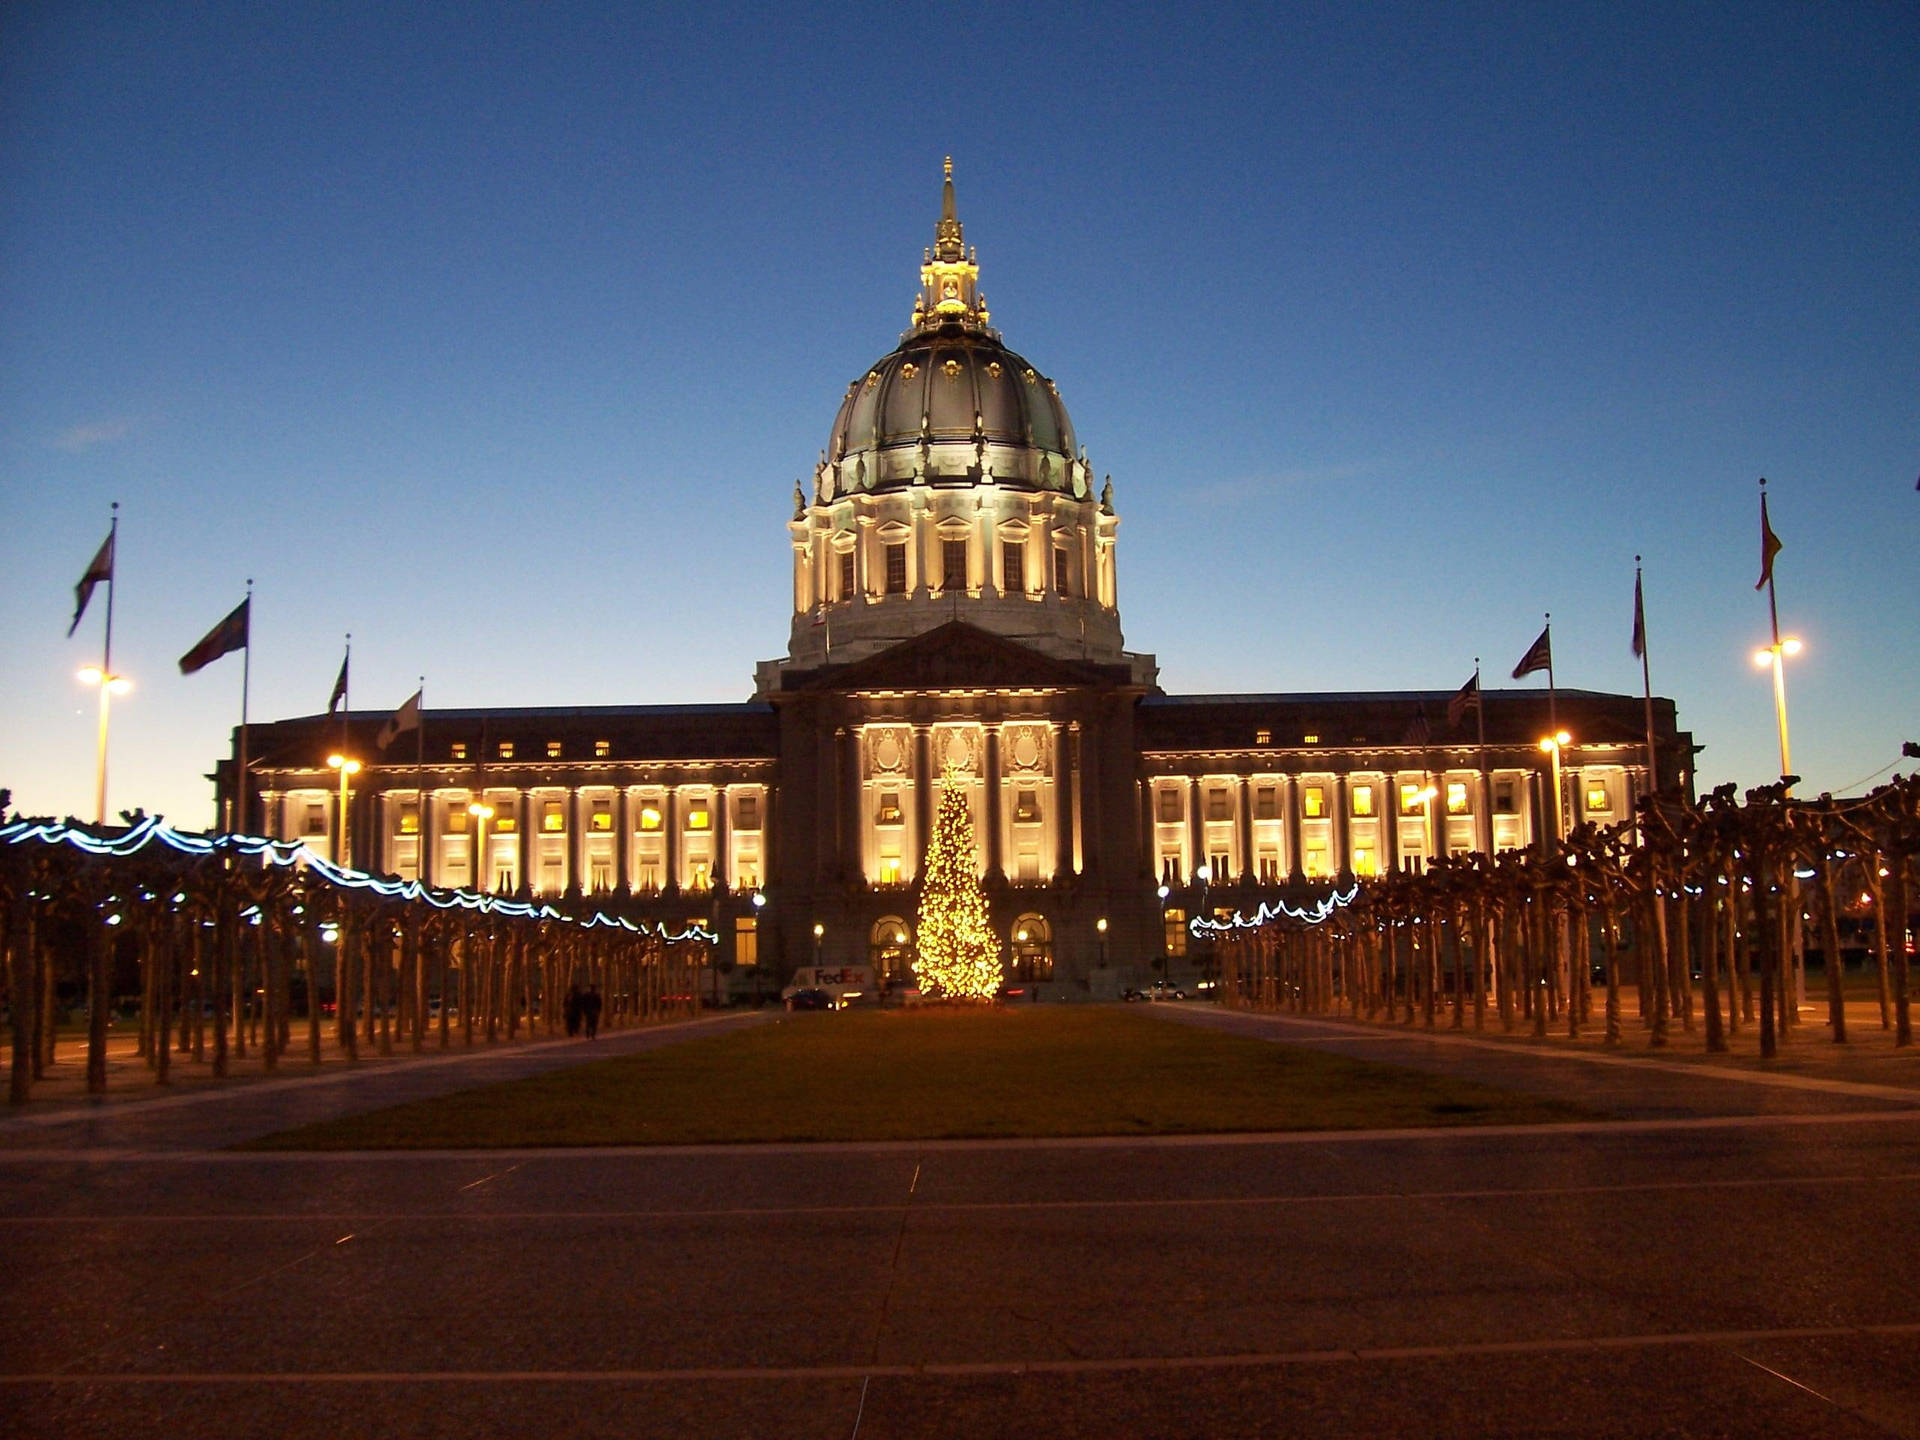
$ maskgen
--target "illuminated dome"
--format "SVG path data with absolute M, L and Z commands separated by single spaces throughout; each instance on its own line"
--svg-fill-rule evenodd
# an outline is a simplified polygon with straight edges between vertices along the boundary
M 818 500 L 911 487 L 992 482 L 1018 489 L 1057 492 L 1088 499 L 1092 478 L 1054 381 L 1001 342 L 978 289 L 978 255 L 966 246 L 957 216 L 949 161 L 935 244 L 925 252 L 912 325 L 896 348 L 848 383 L 815 478 Z

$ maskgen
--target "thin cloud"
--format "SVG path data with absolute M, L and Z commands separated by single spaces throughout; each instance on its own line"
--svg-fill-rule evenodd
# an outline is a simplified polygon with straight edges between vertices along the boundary
M 131 421 L 122 416 L 73 426 L 60 432 L 52 442 L 55 448 L 70 453 L 82 453 L 102 445 L 111 444 L 125 437 L 131 428 Z

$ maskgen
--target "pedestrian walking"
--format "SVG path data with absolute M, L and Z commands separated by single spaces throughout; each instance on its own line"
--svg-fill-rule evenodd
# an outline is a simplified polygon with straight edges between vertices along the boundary
M 586 1037 L 590 1040 L 597 1038 L 597 1032 L 602 1006 L 602 1000 L 596 986 L 590 984 L 581 1001 L 581 1013 L 586 1027 Z
M 570 987 L 565 999 L 563 1011 L 566 1033 L 570 1037 L 577 1037 L 580 1031 L 584 1012 L 583 997 L 578 985 Z

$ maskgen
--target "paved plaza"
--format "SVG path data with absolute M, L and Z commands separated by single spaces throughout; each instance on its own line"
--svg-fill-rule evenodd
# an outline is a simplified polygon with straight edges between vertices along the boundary
M 1920 1436 L 1920 1315 L 1911 1214 L 1920 1194 L 1920 1092 L 1876 1079 L 1752 1074 L 1313 1021 L 1156 1006 L 1168 1022 L 1221 1026 L 1581 1101 L 1622 1120 L 1551 1127 L 1065 1141 L 354 1154 L 229 1153 L 215 1148 L 291 1124 L 755 1022 L 751 1016 L 323 1075 L 0 1122 L 0 1234 L 10 1301 L 0 1319 L 0 1402 L 18 1436 L 222 1435 L 1297 1436 Z

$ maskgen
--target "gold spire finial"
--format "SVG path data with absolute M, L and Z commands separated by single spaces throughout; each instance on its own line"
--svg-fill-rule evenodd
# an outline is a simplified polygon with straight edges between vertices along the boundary
M 965 246 L 963 228 L 958 218 L 952 174 L 952 156 L 944 158 L 941 216 L 936 226 L 935 244 L 928 252 L 922 268 L 922 294 L 913 319 L 917 328 L 957 321 L 984 327 L 989 317 L 976 292 L 978 263 Z

